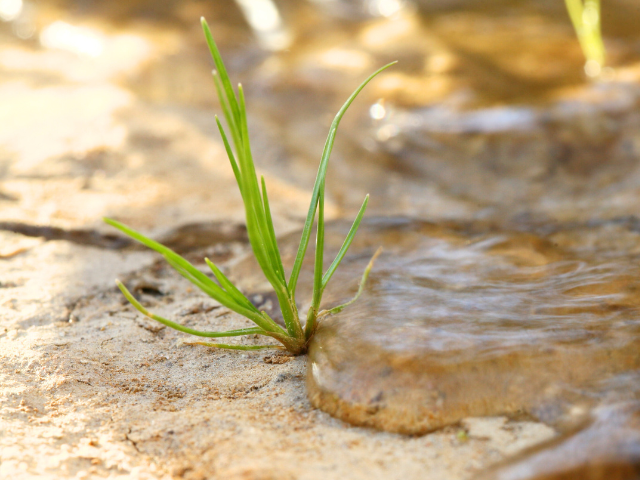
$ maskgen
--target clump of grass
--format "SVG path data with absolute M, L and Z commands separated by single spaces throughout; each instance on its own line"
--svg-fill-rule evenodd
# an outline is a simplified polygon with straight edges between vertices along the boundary
M 565 0 L 566 6 L 571 20 L 575 29 L 581 47 L 586 58 L 585 68 L 585 73 L 591 77 L 595 77 L 599 76 L 605 61 L 605 49 L 601 32 L 601 25 L 600 0 Z
M 368 201 L 367 195 L 337 255 L 327 270 L 323 273 L 324 233 L 324 196 L 327 167 L 339 124 L 346 111 L 358 94 L 371 79 L 395 62 L 382 67 L 367 78 L 351 95 L 337 114 L 330 128 L 322 155 L 297 253 L 289 279 L 287 279 L 276 239 L 264 176 L 258 182 L 250 146 L 244 93 L 241 85 L 234 91 L 217 46 L 203 17 L 201 24 L 216 67 L 213 73 L 214 83 L 229 131 L 231 142 L 217 115 L 216 121 L 244 203 L 248 235 L 253 252 L 264 274 L 276 293 L 285 323 L 284 329 L 265 312 L 258 310 L 212 261 L 205 259 L 216 282 L 169 248 L 112 219 L 104 218 L 106 222 L 141 243 L 163 255 L 169 264 L 194 285 L 221 304 L 251 320 L 257 327 L 220 332 L 210 332 L 195 330 L 151 313 L 139 303 L 120 281 L 115 281 L 123 294 L 137 310 L 148 317 L 174 329 L 201 337 L 216 338 L 258 334 L 271 337 L 280 342 L 283 346 L 265 345 L 251 346 L 204 342 L 192 343 L 213 347 L 240 350 L 254 350 L 268 348 L 282 348 L 295 355 L 304 354 L 321 318 L 341 311 L 360 296 L 378 252 L 370 261 L 362 276 L 358 292 L 350 302 L 329 309 L 321 310 L 323 292 L 349 249 L 364 215 Z M 317 219 L 313 295 L 303 328 L 296 301 L 296 287 L 317 212 Z

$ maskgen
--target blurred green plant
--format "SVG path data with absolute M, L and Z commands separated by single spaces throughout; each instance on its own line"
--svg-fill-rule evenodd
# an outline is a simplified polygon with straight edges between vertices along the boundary
M 601 17 L 600 0 L 565 0 L 566 6 L 584 54 L 586 58 L 585 69 L 586 74 L 591 77 L 595 77 L 599 76 L 605 61 L 605 49 L 601 32 Z
M 298 249 L 291 273 L 287 281 L 274 229 L 264 176 L 258 181 L 250 147 L 243 87 L 238 85 L 237 93 L 233 88 L 220 54 L 206 21 L 202 17 L 201 22 L 216 69 L 213 73 L 214 83 L 231 137 L 232 147 L 224 128 L 216 115 L 216 121 L 244 203 L 248 235 L 254 255 L 265 276 L 275 290 L 284 320 L 285 328 L 277 324 L 266 312 L 258 310 L 209 258 L 205 260 L 217 282 L 212 279 L 174 251 L 130 228 L 112 219 L 105 218 L 104 221 L 136 240 L 161 254 L 173 268 L 202 291 L 229 309 L 242 315 L 255 323 L 256 327 L 220 332 L 210 332 L 195 330 L 152 313 L 142 306 L 120 281 L 115 281 L 123 294 L 138 311 L 150 318 L 179 331 L 202 337 L 216 338 L 258 334 L 274 338 L 283 345 L 233 345 L 204 342 L 191 343 L 213 347 L 240 350 L 254 350 L 266 348 L 283 348 L 295 355 L 304 354 L 321 318 L 339 312 L 358 298 L 362 292 L 375 259 L 380 250 L 374 255 L 363 273 L 358 292 L 350 302 L 325 310 L 320 309 L 323 292 L 350 247 L 363 217 L 368 201 L 367 195 L 337 255 L 327 270 L 323 274 L 324 234 L 324 198 L 326 173 L 338 126 L 345 112 L 365 85 L 378 74 L 396 62 L 392 62 L 373 73 L 355 90 L 338 112 L 330 128 L 322 155 Z M 303 327 L 296 302 L 296 287 L 317 212 L 318 216 L 316 230 L 316 244 L 312 301 Z

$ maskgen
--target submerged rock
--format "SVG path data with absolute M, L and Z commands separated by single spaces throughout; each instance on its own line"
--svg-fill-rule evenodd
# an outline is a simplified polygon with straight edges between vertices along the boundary
M 313 405 L 349 423 L 409 434 L 422 434 L 473 416 L 532 416 L 567 434 L 579 430 L 592 421 L 594 409 L 609 409 L 607 415 L 597 413 L 595 422 L 571 441 L 598 451 L 601 465 L 640 448 L 635 422 L 622 424 L 617 410 L 607 406 L 631 400 L 630 409 L 639 409 L 636 382 L 629 378 L 640 366 L 640 318 L 636 253 L 614 252 L 591 245 L 592 240 L 574 225 L 547 235 L 492 227 L 486 224 L 440 225 L 402 219 L 371 221 L 363 226 L 346 264 L 342 266 L 325 298 L 326 307 L 344 301 L 354 294 L 359 276 L 377 245 L 384 245 L 385 253 L 378 259 L 363 297 L 340 314 L 324 321 L 311 344 L 307 383 Z M 325 241 L 336 250 L 349 225 L 333 224 Z M 610 439 L 620 438 L 620 448 L 603 449 L 589 439 L 602 437 L 604 431 Z M 591 458 L 588 449 L 575 463 L 559 461 L 558 468 L 585 469 L 580 460 Z M 618 236 L 633 235 L 626 226 L 618 226 Z M 611 230 L 611 223 L 598 228 Z M 530 478 L 510 475 L 501 478 Z

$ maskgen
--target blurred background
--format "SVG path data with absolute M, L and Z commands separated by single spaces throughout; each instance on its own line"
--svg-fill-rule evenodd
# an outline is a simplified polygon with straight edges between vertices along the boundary
M 400 62 L 372 81 L 344 118 L 328 171 L 328 217 L 352 215 L 366 193 L 371 193 L 370 214 L 407 215 L 430 219 L 480 219 L 498 222 L 573 222 L 634 217 L 640 198 L 640 5 L 636 0 L 608 0 L 597 10 L 580 11 L 572 24 L 566 3 L 560 0 L 245 0 L 185 1 L 0 0 L 0 220 L 34 225 L 104 229 L 99 218 L 107 214 L 151 233 L 192 222 L 243 221 L 242 204 L 213 121 L 219 110 L 210 74 L 212 65 L 198 18 L 206 16 L 233 79 L 246 87 L 253 150 L 258 169 L 267 176 L 278 232 L 300 227 L 330 122 L 351 91 L 375 69 L 393 60 Z M 601 26 L 606 54 L 603 61 L 589 51 L 584 25 Z

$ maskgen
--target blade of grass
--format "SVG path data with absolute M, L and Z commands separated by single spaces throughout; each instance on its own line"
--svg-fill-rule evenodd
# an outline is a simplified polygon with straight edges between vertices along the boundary
M 216 291 L 220 290 L 221 295 L 224 297 L 226 294 L 219 286 L 203 273 L 192 265 L 192 264 L 172 250 L 125 225 L 112 219 L 104 218 L 103 220 L 144 245 L 163 255 L 166 259 L 174 264 L 179 266 L 186 271 L 200 282 L 212 288 Z
M 382 252 L 382 247 L 380 247 L 375 253 L 368 264 L 361 278 L 358 291 L 354 297 L 349 301 L 344 304 L 331 308 L 331 309 L 322 311 L 318 316 L 318 318 L 338 313 L 348 306 L 355 302 L 361 295 L 364 290 L 368 277 L 376 259 Z
M 294 299 L 298 279 L 304 258 L 309 242 L 312 224 L 313 224 L 317 207 L 320 186 L 324 181 L 326 174 L 329 159 L 333 146 L 337 129 L 342 118 L 349 107 L 363 88 L 377 75 L 397 62 L 392 62 L 379 69 L 371 75 L 355 90 L 342 107 L 337 114 L 332 123 L 326 143 L 324 148 L 313 191 L 307 216 L 303 230 L 297 254 L 289 281 L 288 288 Z
M 239 123 L 240 114 L 236 97 L 227 72 L 217 46 L 210 31 L 209 27 L 204 17 L 201 17 L 201 23 L 209 49 L 214 61 L 218 73 L 231 110 L 232 115 L 236 124 Z
M 238 153 L 237 149 L 241 143 L 238 126 L 235 121 L 229 105 L 229 102 L 224 93 L 222 83 L 216 70 L 212 72 L 217 95 L 225 118 L 230 129 L 233 141 L 236 148 L 236 153 Z
M 196 330 L 164 318 L 150 312 L 138 302 L 122 282 L 116 279 L 116 284 L 128 301 L 142 314 L 158 322 L 176 330 L 193 335 L 212 338 L 237 336 L 253 334 L 267 335 L 267 332 L 262 329 L 257 327 L 233 330 L 222 332 L 208 332 Z
M 242 172 L 243 190 L 246 199 L 247 227 L 251 244 L 255 254 L 265 275 L 276 291 L 281 290 L 284 285 L 277 273 L 276 257 L 268 237 L 268 230 L 265 217 L 264 208 L 253 161 L 249 141 L 245 102 L 242 86 L 239 84 L 238 91 L 239 95 L 240 127 L 242 135 L 242 153 L 239 159 Z
M 322 278 L 321 287 L 322 292 L 326 287 L 328 283 L 346 254 L 356 234 L 365 212 L 369 199 L 369 195 L 367 194 L 359 211 L 339 251 L 334 260 Z
M 253 345 L 249 346 L 241 345 L 234 345 L 224 344 L 205 342 L 182 342 L 183 344 L 190 345 L 198 345 L 217 348 L 226 349 L 248 351 L 254 350 L 271 349 L 286 349 L 282 346 L 278 345 Z
M 246 317 L 268 332 L 281 333 L 285 333 L 280 326 L 275 323 L 270 317 L 263 312 L 261 312 L 252 304 L 246 305 L 236 302 L 234 298 L 225 291 L 223 296 L 220 294 L 221 288 L 210 280 L 208 284 L 203 283 L 171 258 L 164 257 L 168 263 L 179 273 L 202 291 L 222 304 L 231 310 Z
M 305 328 L 304 333 L 305 339 L 309 340 L 315 331 L 317 323 L 317 318 L 322 296 L 322 274 L 324 258 L 324 199 L 325 185 L 323 183 L 319 191 L 318 202 L 318 216 L 316 236 L 316 243 L 314 269 L 313 296 L 310 308 L 307 313 Z
M 242 150 L 243 154 L 240 158 L 240 162 L 244 184 L 243 189 L 247 200 L 246 205 L 247 228 L 252 249 L 264 273 L 276 292 L 287 330 L 291 336 L 298 338 L 302 337 L 302 329 L 298 318 L 297 311 L 289 293 L 284 275 L 278 275 L 279 254 L 276 246 L 269 239 L 269 229 L 266 218 L 265 209 L 260 192 L 250 149 L 244 92 L 240 84 L 238 89 L 240 120 L 240 126 L 242 133 L 243 146 Z
M 104 221 L 148 247 L 163 255 L 168 262 L 175 268 L 183 271 L 203 285 L 212 290 L 220 299 L 215 298 L 223 303 L 235 303 L 232 298 L 213 281 L 189 262 L 185 259 L 170 249 L 117 221 L 105 217 Z
M 268 197 L 266 184 L 265 181 L 264 176 L 261 176 L 261 182 L 264 208 L 270 242 L 272 250 L 275 252 L 276 258 L 276 265 L 281 276 L 282 283 L 286 286 L 286 281 L 284 273 L 284 269 L 276 238 Z
M 305 339 L 310 339 L 314 332 L 319 318 L 318 313 L 323 293 L 326 286 L 347 252 L 353 240 L 364 215 L 368 201 L 369 196 L 367 194 L 359 212 L 350 229 L 340 250 L 324 276 L 322 276 L 322 255 L 318 256 L 318 248 L 323 249 L 324 229 L 324 214 L 323 210 L 324 202 L 324 187 L 320 189 L 318 223 L 318 231 L 316 251 L 316 261 L 314 273 L 314 288 L 312 304 L 308 312 L 305 328 Z M 350 302 L 353 303 L 359 294 Z M 346 307 L 349 304 L 345 304 L 342 308 Z
M 233 154 L 233 152 L 227 138 L 222 125 L 216 114 L 215 118 L 225 149 L 232 167 L 232 169 L 241 193 L 241 195 L 244 199 L 244 195 L 242 193 L 242 179 L 240 170 Z
M 252 305 L 248 308 L 242 304 L 238 304 L 230 295 L 203 273 L 185 259 L 168 248 L 119 222 L 105 217 L 104 221 L 125 233 L 139 242 L 163 255 L 167 262 L 182 275 L 207 294 L 228 308 L 248 318 L 265 330 L 273 332 L 281 333 L 282 329 L 272 320 L 266 317 Z
M 325 186 L 323 182 L 319 191 L 318 202 L 318 216 L 316 236 L 315 261 L 314 268 L 313 296 L 312 305 L 314 312 L 318 311 L 322 295 L 322 279 L 323 265 L 324 243 L 324 196 Z
M 247 227 L 250 232 L 250 240 L 257 259 L 265 275 L 277 291 L 283 284 L 286 288 L 286 282 L 282 281 L 273 275 L 274 271 L 273 263 L 275 258 L 266 246 L 264 232 L 266 225 L 264 218 L 264 208 L 260 200 L 259 191 L 249 143 L 244 96 L 240 84 L 238 88 L 238 96 L 235 94 L 221 56 L 205 19 L 201 17 L 201 22 L 210 51 L 213 58 L 220 81 L 214 81 L 224 110 L 229 106 L 230 112 L 225 112 L 233 136 L 240 165 L 241 189 L 247 212 Z
M 605 59 L 605 47 L 602 39 L 601 28 L 601 23 L 600 0 L 565 0 L 566 7 L 575 30 L 580 44 L 584 54 L 587 60 L 595 61 L 598 65 L 603 66 Z
M 224 274 L 216 265 L 207 258 L 205 258 L 205 261 L 212 271 L 222 287 L 225 289 L 228 294 L 232 296 L 237 303 L 245 306 L 250 309 L 255 309 L 256 308 L 249 300 Z

